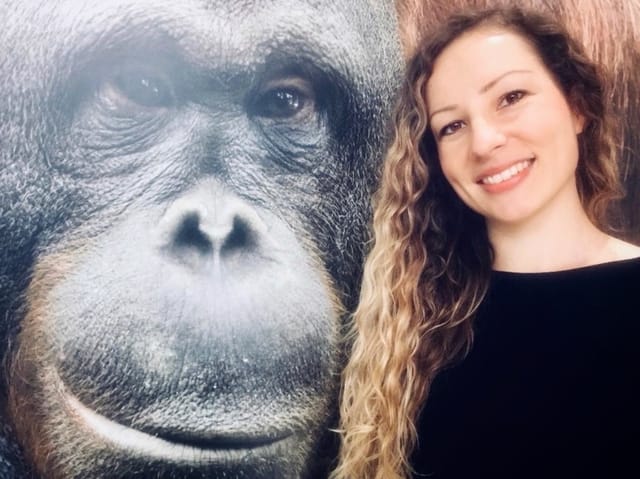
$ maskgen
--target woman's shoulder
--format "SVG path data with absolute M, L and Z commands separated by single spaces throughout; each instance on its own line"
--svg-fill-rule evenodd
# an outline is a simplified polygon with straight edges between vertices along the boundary
M 609 257 L 608 261 L 614 261 L 627 260 L 636 258 L 640 258 L 640 246 L 613 237 L 609 237 L 609 241 L 607 247 L 607 253 Z
M 626 290 L 640 291 L 640 247 L 618 240 L 612 247 L 609 255 L 600 259 L 581 266 L 553 271 L 524 273 L 518 272 L 492 271 L 492 286 L 515 285 L 519 288 L 526 289 L 539 287 L 551 289 L 569 287 L 581 288 L 606 289 L 621 287 Z
M 596 274 L 600 271 L 614 271 L 618 269 L 629 269 L 640 268 L 640 246 L 608 235 L 603 235 L 603 240 L 597 248 L 573 264 L 568 263 L 559 268 L 533 272 L 511 272 L 499 270 L 494 271 L 494 275 L 507 277 L 513 279 L 525 279 L 529 278 L 536 279 L 570 277 Z
M 488 292 L 480 311 L 480 315 L 519 317 L 524 321 L 529 317 L 532 325 L 543 316 L 552 322 L 559 317 L 565 317 L 569 311 L 571 316 L 587 322 L 589 318 L 597 322 L 603 317 L 615 318 L 621 324 L 626 324 L 624 330 L 640 334 L 640 322 L 634 320 L 640 316 L 640 256 L 627 255 L 615 260 L 557 271 L 533 273 L 493 272 Z

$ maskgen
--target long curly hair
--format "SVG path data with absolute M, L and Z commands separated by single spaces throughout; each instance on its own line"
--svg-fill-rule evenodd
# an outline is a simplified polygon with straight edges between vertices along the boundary
M 366 262 L 359 306 L 355 313 L 349 339 L 352 343 L 351 355 L 343 375 L 340 433 L 342 439 L 338 466 L 332 473 L 332 479 L 403 479 L 411 473 L 409 458 L 417 439 L 415 423 L 437 373 L 466 354 L 472 345 L 473 335 L 472 319 L 488 288 L 494 256 L 484 218 L 471 210 L 459 199 L 445 179 L 440 167 L 435 141 L 429 127 L 425 90 L 435 61 L 447 46 L 462 34 L 476 28 L 489 26 L 507 29 L 528 40 L 562 89 L 571 107 L 585 117 L 585 128 L 579 136 L 579 161 L 576 173 L 579 194 L 584 208 L 592 222 L 603 230 L 607 229 L 607 205 L 620 194 L 614 146 L 606 114 L 605 93 L 597 70 L 562 27 L 546 16 L 517 8 L 498 8 L 456 14 L 423 42 L 408 65 L 406 78 L 393 119 L 394 136 L 384 163 L 381 184 L 374 198 L 373 245 Z

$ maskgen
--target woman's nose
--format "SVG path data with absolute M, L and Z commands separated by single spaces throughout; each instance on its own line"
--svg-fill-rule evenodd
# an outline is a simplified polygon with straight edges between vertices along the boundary
M 502 129 L 494 122 L 487 118 L 479 117 L 472 122 L 471 127 L 471 136 L 472 146 L 471 144 L 472 153 L 479 159 L 484 159 L 496 149 L 504 145 L 506 141 L 506 136 Z

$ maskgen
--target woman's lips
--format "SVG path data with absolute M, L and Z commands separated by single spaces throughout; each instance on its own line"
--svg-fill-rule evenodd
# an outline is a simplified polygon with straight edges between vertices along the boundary
M 486 172 L 476 181 L 487 193 L 501 193 L 509 190 L 513 188 L 521 182 L 528 175 L 535 160 L 534 158 L 529 158 L 515 162 L 506 167 L 493 169 Z

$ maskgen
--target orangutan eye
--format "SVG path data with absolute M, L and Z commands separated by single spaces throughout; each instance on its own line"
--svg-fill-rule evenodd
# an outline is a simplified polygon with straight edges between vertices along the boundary
M 269 92 L 263 96 L 260 113 L 264 116 L 274 118 L 286 118 L 294 115 L 303 108 L 307 100 L 297 91 L 293 89 L 277 89 Z
M 129 99 L 142 106 L 153 108 L 169 106 L 171 104 L 173 96 L 169 85 L 162 77 L 139 72 L 135 73 L 120 75 L 115 78 L 114 85 Z
M 253 106 L 253 112 L 258 116 L 274 119 L 286 119 L 302 115 L 306 112 L 314 111 L 315 107 L 315 100 L 313 87 L 309 82 L 301 78 L 284 78 L 269 83 L 258 96 Z
M 175 102 L 175 95 L 170 81 L 162 74 L 141 69 L 126 69 L 116 73 L 100 86 L 98 93 L 105 106 L 112 111 L 124 114 L 146 111 L 152 111 L 171 107 Z

